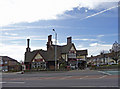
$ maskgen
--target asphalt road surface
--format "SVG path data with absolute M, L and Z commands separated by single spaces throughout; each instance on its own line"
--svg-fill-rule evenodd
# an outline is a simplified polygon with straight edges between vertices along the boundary
M 118 87 L 118 73 L 115 74 L 115 71 L 114 74 L 106 72 L 100 71 L 84 70 L 72 70 L 74 71 L 62 72 L 44 72 L 28 73 L 21 74 L 19 73 L 3 73 L 2 76 L 2 83 L 1 81 L 2 87 Z

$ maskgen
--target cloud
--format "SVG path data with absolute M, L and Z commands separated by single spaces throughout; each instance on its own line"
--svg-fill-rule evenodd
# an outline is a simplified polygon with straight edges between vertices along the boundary
M 91 9 L 106 8 L 107 5 L 104 6 L 103 2 L 117 2 L 120 0 L 0 0 L 0 13 L 1 11 L 0 18 L 0 22 L 1 26 L 11 24 L 22 22 L 33 22 L 41 20 L 45 20 L 56 19 L 60 18 L 58 16 L 63 14 L 67 11 L 70 11 L 74 9 L 72 8 L 79 8 L 79 9 L 84 7 L 85 8 Z M 103 6 L 100 6 L 101 5 Z
M 101 44 L 97 43 L 93 43 L 88 46 L 90 47 L 87 47 L 87 48 L 89 52 L 89 56 L 92 55 L 96 55 L 100 54 L 100 52 L 104 50 L 109 51 L 110 48 L 111 50 L 112 46 L 111 44 Z
M 22 41 L 11 41 L 12 44 L 18 44 L 22 43 Z
M 87 19 L 95 16 L 103 13 L 115 8 L 119 7 L 120 5 L 116 6 L 114 6 L 107 9 L 103 10 L 99 12 L 88 16 L 82 19 L 83 21 L 83 19 Z
M 40 40 L 47 41 L 47 39 L 39 38 L 35 38 L 37 39 L 31 39 L 34 40 Z
M 68 43 L 59 43 L 58 41 L 57 45 L 66 45 Z M 55 42 L 54 41 L 54 43 L 55 43 Z
M 18 36 L 0 36 L 2 39 L 3 40 L 17 40 L 26 39 L 28 37 L 24 36 L 20 36 L 22 37 Z
M 6 32 L 3 34 L 7 35 L 12 36 L 17 36 L 19 34 L 15 34 Z
M 112 45 L 101 44 L 97 43 L 93 43 L 88 46 L 94 47 L 97 46 L 95 47 L 100 46 L 105 46 L 103 47 L 107 46 L 111 46 Z
M 106 51 L 110 51 L 108 50 L 112 48 L 112 45 L 110 44 L 103 44 L 95 43 L 91 43 L 93 44 L 88 44 L 90 45 L 85 47 L 84 45 L 80 46 L 82 45 L 78 46 L 77 45 L 77 49 L 82 50 L 87 49 L 88 51 L 88 55 L 90 58 L 91 55 L 95 55 L 93 56 L 98 55 L 99 55 L 101 51 L 105 50 Z
M 98 38 L 103 37 L 106 35 L 99 35 L 96 37 L 100 37 Z
M 88 46 L 96 46 L 100 44 L 97 43 L 93 43 Z
M 98 39 L 74 39 L 72 40 L 76 40 L 87 41 L 98 41 Z
M 0 29 L 0 31 L 10 31 L 15 30 L 17 29 Z
M 14 34 L 6 32 L 4 34 L 6 35 L 0 35 L 0 40 L 7 40 L 5 41 L 10 40 L 24 40 L 30 38 L 28 39 L 35 40 L 47 40 L 45 36 L 39 36 L 35 35 L 27 36 L 18 36 L 18 34 Z
M 2 44 L 0 42 L 0 45 L 3 45 L 1 46 L 0 47 L 0 49 L 3 51 L 0 51 L 0 55 L 7 56 L 8 56 L 15 59 L 19 61 L 22 60 L 24 61 L 24 54 L 26 50 L 26 46 L 21 46 L 16 44 L 14 45 Z M 46 50 L 46 47 L 43 46 L 43 47 L 32 46 L 31 49 L 31 50 L 35 50 L 39 48 L 39 49 L 43 49 Z
M 82 45 L 78 45 L 77 48 L 77 50 L 86 50 L 87 49 L 84 45 L 83 43 Z
M 19 26 L 17 23 L 17 25 L 13 24 L 15 25 L 4 26 L 2 27 L 3 29 L 0 29 L 0 31 L 6 31 L 19 30 L 25 30 L 38 29 L 43 29 L 41 30 L 45 29 L 49 29 L 52 28 L 50 29 L 55 28 L 62 28 L 60 29 L 67 28 L 71 28 L 71 26 L 67 26 L 57 25 L 46 25 L 48 24 L 39 26 L 28 25 L 24 26 L 24 25 Z M 7 28 L 8 29 L 6 29 L 6 28 Z M 11 30 L 11 28 L 12 28 L 12 29 Z M 13 30 L 13 28 L 14 28 L 14 29 Z M 5 28 L 5 29 L 4 29 L 4 28 Z
M 0 51 L 0 55 L 7 56 L 11 57 L 19 61 L 24 59 L 24 55 L 25 49 L 27 47 L 23 46 L 15 45 L 11 45 L 3 44 L 2 48 L 0 45 L 0 49 L 3 51 Z

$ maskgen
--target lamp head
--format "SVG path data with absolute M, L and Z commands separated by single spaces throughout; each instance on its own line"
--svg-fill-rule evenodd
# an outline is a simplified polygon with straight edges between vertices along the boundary
M 55 29 L 52 30 L 55 31 Z

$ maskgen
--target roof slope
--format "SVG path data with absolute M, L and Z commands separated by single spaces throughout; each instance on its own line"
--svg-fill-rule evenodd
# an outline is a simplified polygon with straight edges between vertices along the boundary
M 51 45 L 51 47 L 46 51 L 41 49 L 39 50 L 35 50 L 31 52 L 25 52 L 25 62 L 30 62 L 34 59 L 37 54 L 37 53 L 41 53 L 40 54 L 43 58 L 45 61 L 54 61 L 55 59 L 55 45 Z M 70 50 L 72 46 L 74 47 L 78 55 L 83 56 L 83 55 L 87 55 L 87 50 L 76 50 L 75 45 L 73 43 L 69 43 L 69 44 L 61 46 L 57 45 L 57 59 L 61 59 L 61 55 L 67 53 L 65 54 L 69 53 Z
M 38 50 L 35 50 L 31 52 L 26 52 L 25 55 L 25 62 L 29 62 L 33 60 L 32 59 L 37 55 L 35 54 L 40 53 L 43 58 L 46 59 L 47 59 L 47 51 L 41 50 L 42 49 Z
M 7 56 L 0 56 L 1 57 L 2 57 L 2 60 L 5 61 L 14 61 L 18 63 L 20 63 L 18 61 L 12 58 Z
M 31 62 L 32 58 L 33 60 L 35 56 L 37 53 L 40 53 L 42 57 L 43 57 L 45 61 L 54 61 L 55 59 L 55 45 L 52 45 L 50 49 L 46 51 L 39 49 L 41 50 L 35 50 L 31 52 L 25 52 L 25 62 Z M 62 46 L 57 45 L 57 59 L 60 59 L 62 53 L 68 53 L 71 47 L 75 45 L 72 43 L 70 44 L 69 44 Z

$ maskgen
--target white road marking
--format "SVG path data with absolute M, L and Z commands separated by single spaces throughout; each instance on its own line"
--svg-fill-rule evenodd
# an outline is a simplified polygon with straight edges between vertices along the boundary
M 53 79 L 57 77 L 49 77 L 47 78 L 43 78 L 46 79 Z
M 3 83 L 26 83 L 24 82 L 0 82 L 0 84 Z
M 90 78 L 93 79 L 101 79 L 107 76 L 108 75 L 106 75 L 96 78 Z
M 5 83 L 7 82 L 0 82 L 0 84 Z
M 79 78 L 82 79 L 87 78 L 89 76 L 84 76 L 86 77 Z
M 109 75 L 113 75 L 112 74 L 101 71 L 98 71 L 98 72 Z
M 66 77 L 59 79 L 62 80 L 72 77 L 73 76 L 68 76 Z
M 111 87 L 109 88 L 114 87 L 118 87 L 119 89 L 119 86 L 69 86 L 72 87 Z
M 104 76 L 98 78 L 100 79 L 106 77 L 108 75 L 104 75 Z

